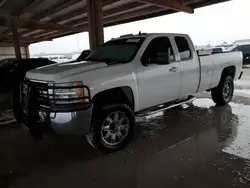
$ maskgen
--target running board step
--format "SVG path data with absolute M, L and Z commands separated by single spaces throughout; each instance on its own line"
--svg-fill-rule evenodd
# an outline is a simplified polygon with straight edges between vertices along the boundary
M 195 100 L 195 98 L 194 96 L 189 96 L 189 97 L 183 100 L 179 100 L 175 102 L 166 103 L 161 105 L 155 106 L 156 107 L 149 108 L 137 113 L 136 116 L 140 117 L 147 116 L 160 112 L 165 110 L 179 106 L 183 104 L 193 102 L 191 101 Z

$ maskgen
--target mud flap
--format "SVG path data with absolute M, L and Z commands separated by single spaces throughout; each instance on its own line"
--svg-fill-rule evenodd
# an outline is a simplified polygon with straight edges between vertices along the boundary
M 95 149 L 97 149 L 97 148 L 93 143 L 93 131 L 91 132 L 90 133 L 86 135 L 86 138 L 89 144 Z

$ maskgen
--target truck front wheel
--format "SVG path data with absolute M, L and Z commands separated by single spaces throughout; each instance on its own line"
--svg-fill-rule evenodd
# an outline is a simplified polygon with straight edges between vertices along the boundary
M 217 87 L 213 89 L 212 90 L 211 95 L 212 93 L 212 98 L 215 103 L 219 105 L 225 105 L 229 103 L 232 99 L 234 91 L 234 83 L 232 77 L 228 76 L 222 79 Z
M 130 107 L 124 104 L 114 104 L 112 105 L 107 105 L 98 109 L 95 109 L 92 120 L 92 125 L 93 129 L 92 134 L 92 145 L 96 148 L 108 153 L 116 151 L 125 147 L 129 142 L 132 138 L 134 130 L 135 121 L 135 117 L 133 112 Z

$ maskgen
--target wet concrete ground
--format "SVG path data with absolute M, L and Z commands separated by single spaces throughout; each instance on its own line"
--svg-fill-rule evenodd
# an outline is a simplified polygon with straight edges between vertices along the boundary
M 222 107 L 216 107 L 207 93 L 197 94 L 197 99 L 191 104 L 168 110 L 150 117 L 138 119 L 135 138 L 125 149 L 109 155 L 100 153 L 90 147 L 84 138 L 60 137 L 55 138 L 47 137 L 40 141 L 34 140 L 26 129 L 16 124 L 0 128 L 0 187 L 21 188 L 43 188 L 58 187 L 62 188 L 102 187 L 118 188 L 125 187 L 141 187 L 145 188 L 178 187 L 208 188 L 215 187 L 250 187 L 250 99 L 245 96 L 236 95 L 230 105 Z
M 250 181 L 250 106 L 234 102 L 227 106 L 221 107 L 216 107 L 210 98 L 198 98 L 191 104 L 166 111 L 138 121 L 136 135 L 131 144 L 125 149 L 113 154 L 105 155 L 94 150 L 87 144 L 83 138 L 54 138 L 48 137 L 40 141 L 35 141 L 23 127 L 14 125 L 0 129 L 0 187 L 22 188 L 51 187 L 146 187 L 236 187 L 250 187 Z

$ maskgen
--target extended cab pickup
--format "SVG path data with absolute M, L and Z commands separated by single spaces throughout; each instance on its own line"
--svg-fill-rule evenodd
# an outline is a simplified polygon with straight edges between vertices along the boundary
M 106 152 L 113 152 L 125 146 L 132 137 L 135 123 L 135 115 L 147 115 L 193 100 L 192 94 L 206 90 L 211 91 L 214 102 L 221 105 L 229 103 L 232 98 L 234 90 L 234 80 L 238 80 L 242 73 L 242 52 L 225 53 L 203 56 L 199 57 L 189 36 L 184 34 L 140 34 L 138 35 L 129 35 L 110 40 L 97 49 L 83 62 L 55 64 L 28 71 L 22 84 L 21 94 L 22 118 L 21 122 L 26 125 L 34 136 L 40 137 L 45 130 L 52 130 L 58 134 L 71 134 L 86 135 L 94 146 Z

